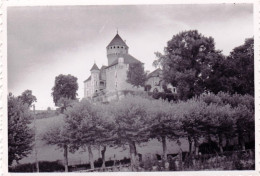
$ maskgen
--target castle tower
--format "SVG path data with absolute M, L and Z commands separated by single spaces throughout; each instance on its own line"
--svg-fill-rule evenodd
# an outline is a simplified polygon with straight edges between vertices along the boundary
M 108 66 L 112 64 L 114 62 L 123 54 L 128 54 L 128 46 L 126 44 L 119 35 L 118 32 L 116 35 L 108 45 L 106 48 L 107 50 Z
M 92 94 L 94 94 L 94 93 L 99 91 L 99 85 L 100 81 L 99 78 L 100 70 L 96 64 L 95 62 L 94 65 L 92 67 L 90 71 L 91 71 L 91 78 L 92 92 L 91 90 Z

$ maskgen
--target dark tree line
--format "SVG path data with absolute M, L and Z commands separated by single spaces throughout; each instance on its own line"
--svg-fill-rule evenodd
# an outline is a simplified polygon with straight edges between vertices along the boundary
M 177 87 L 177 92 L 180 99 L 186 100 L 202 93 L 209 92 L 217 93 L 221 91 L 228 92 L 232 94 L 237 93 L 242 95 L 247 94 L 254 95 L 254 42 L 253 38 L 247 39 L 244 44 L 233 49 L 229 56 L 225 56 L 219 51 L 215 49 L 215 43 L 213 37 L 205 37 L 196 30 L 192 30 L 190 31 L 181 32 L 178 34 L 173 36 L 171 40 L 169 40 L 164 50 L 164 54 L 157 52 L 156 55 L 158 59 L 154 61 L 154 65 L 162 67 L 163 73 L 163 78 L 167 83 L 171 83 L 172 85 Z

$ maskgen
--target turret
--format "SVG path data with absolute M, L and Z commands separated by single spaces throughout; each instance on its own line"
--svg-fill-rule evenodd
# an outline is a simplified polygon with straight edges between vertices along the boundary
M 99 88 L 99 84 L 100 82 L 99 78 L 100 70 L 96 64 L 94 62 L 94 64 L 91 69 L 90 72 L 91 70 L 91 84 L 93 88 L 92 92 L 95 93 L 93 92 L 98 92 Z
M 121 54 L 128 54 L 128 46 L 126 44 L 119 35 L 118 32 L 116 35 L 108 45 L 106 48 L 107 50 L 108 66 L 112 64 L 114 62 L 121 56 L 123 55 Z

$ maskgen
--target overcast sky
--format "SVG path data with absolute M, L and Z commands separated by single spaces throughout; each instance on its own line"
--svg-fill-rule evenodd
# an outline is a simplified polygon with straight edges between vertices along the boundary
M 83 98 L 83 82 L 90 74 L 90 69 L 95 60 L 98 66 L 107 65 L 106 51 L 106 47 L 116 34 L 116 30 L 118 27 L 119 34 L 126 42 L 129 47 L 129 53 L 141 61 L 145 63 L 146 70 L 154 71 L 152 63 L 155 58 L 154 52 L 158 51 L 162 52 L 167 42 L 174 35 L 182 31 L 196 29 L 205 36 L 211 36 L 215 39 L 216 49 L 222 50 L 225 55 L 228 55 L 233 48 L 242 44 L 246 38 L 253 37 L 253 6 L 249 4 L 222 4 L 214 5 L 170 5 L 116 6 L 81 6 L 37 7 L 8 7 L 8 15 L 8 91 L 17 96 L 27 89 L 31 89 L 38 100 L 36 104 L 36 109 L 45 109 L 48 107 L 54 107 L 53 101 L 51 95 L 51 90 L 54 85 L 55 76 L 62 74 L 72 74 L 78 78 L 79 90 L 78 89 L 79 98 Z

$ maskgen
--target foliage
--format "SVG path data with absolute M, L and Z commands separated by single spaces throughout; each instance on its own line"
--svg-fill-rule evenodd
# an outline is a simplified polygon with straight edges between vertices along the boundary
M 166 101 L 160 100 L 153 100 L 148 104 L 147 113 L 148 132 L 150 136 L 148 137 L 152 138 L 156 138 L 160 141 L 162 142 L 164 159 L 166 159 L 167 158 L 166 153 L 167 148 L 166 141 L 167 138 L 177 140 L 181 135 L 180 130 L 181 126 L 181 122 L 179 118 L 177 117 L 175 113 L 176 111 L 175 106 L 170 104 Z
M 56 76 L 55 80 L 55 84 L 53 88 L 52 87 L 52 92 L 53 100 L 56 106 L 58 105 L 58 103 L 59 99 L 63 97 L 69 99 L 75 100 L 76 99 L 78 87 L 77 78 L 69 74 L 70 75 L 64 75 L 60 74 L 59 76 Z
M 124 145 L 128 145 L 130 150 L 131 166 L 133 170 L 136 166 L 136 161 L 137 157 L 136 144 L 138 144 L 145 141 L 148 141 L 149 137 L 149 136 L 146 129 L 147 127 L 147 120 L 146 105 L 149 104 L 150 100 L 141 97 L 133 96 L 127 96 L 124 98 L 117 102 L 113 102 L 111 106 L 112 113 L 110 114 L 113 114 L 114 118 L 115 127 L 113 131 L 116 138 L 115 142 L 120 146 Z
M 68 107 L 72 107 L 74 103 L 76 103 L 78 100 L 69 99 L 69 98 L 62 97 L 58 100 L 57 105 L 59 108 L 61 113 L 65 113 L 64 112 Z
M 190 31 L 185 31 L 173 36 L 171 40 L 167 43 L 164 54 L 157 52 L 155 54 L 158 59 L 154 61 L 154 65 L 162 67 L 164 81 L 177 87 L 178 92 L 177 92 L 180 99 L 185 100 L 205 92 L 212 92 L 216 94 L 221 91 L 228 92 L 232 94 L 238 93 L 243 95 L 245 94 L 254 95 L 254 39 L 252 38 L 246 39 L 244 44 L 233 49 L 229 56 L 225 57 L 220 51 L 215 50 L 215 45 L 213 37 L 206 37 L 194 30 Z
M 32 149 L 33 135 L 32 131 L 29 127 L 28 125 L 30 122 L 31 115 L 29 109 L 28 105 L 23 103 L 21 99 L 15 97 L 10 93 L 8 96 L 8 165 L 12 165 L 13 161 L 17 162 L 28 155 L 31 151 Z
M 96 107 L 87 100 L 84 99 L 78 103 L 75 103 L 73 107 L 67 108 L 69 109 L 65 112 L 66 116 L 66 123 L 68 128 L 67 133 L 69 134 L 71 143 L 72 143 L 71 147 L 71 151 L 74 151 L 79 149 L 80 148 L 84 149 L 88 148 L 91 164 L 91 168 L 94 168 L 94 164 L 92 150 L 91 146 L 92 147 L 95 145 L 99 145 L 104 143 L 109 140 L 108 139 L 110 133 L 108 132 L 111 130 L 106 130 L 111 128 L 109 123 L 105 120 L 102 115 L 104 114 L 102 110 L 102 106 L 98 106 L 99 108 Z
M 213 37 L 206 37 L 201 34 L 196 30 L 192 30 L 190 31 L 185 31 L 173 36 L 171 40 L 167 42 L 167 47 L 165 47 L 165 53 L 163 54 L 157 52 L 156 55 L 158 59 L 154 62 L 154 65 L 162 67 L 163 77 L 166 82 L 176 86 L 178 91 L 179 98 L 185 100 L 202 93 L 205 91 L 205 82 L 209 75 L 211 71 L 211 62 L 217 58 L 223 57 L 220 52 L 215 50 L 215 45 Z
M 25 90 L 19 97 L 18 95 L 18 99 L 20 99 L 23 103 L 29 105 L 27 106 L 31 106 L 33 102 L 37 102 L 37 98 L 33 95 L 32 96 L 32 91 L 30 90 Z
M 142 63 L 140 62 L 135 62 L 137 63 L 133 63 L 129 64 L 129 68 L 127 74 L 127 82 L 131 84 L 135 87 L 144 87 L 146 79 L 147 74 L 146 73 L 144 70 L 144 67 Z

